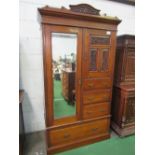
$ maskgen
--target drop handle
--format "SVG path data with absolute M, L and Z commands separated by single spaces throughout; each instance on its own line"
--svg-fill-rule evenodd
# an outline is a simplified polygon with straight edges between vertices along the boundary
M 93 128 L 92 131 L 94 132 L 98 130 L 98 128 Z
M 89 101 L 93 101 L 94 99 L 94 97 L 89 97 L 88 99 Z
M 94 86 L 94 84 L 93 83 L 89 83 L 88 86 L 89 88 L 90 86 L 90 88 Z
M 64 134 L 64 136 L 63 136 L 65 139 L 70 137 L 70 134 Z
M 81 78 L 80 80 L 79 78 L 78 83 L 81 87 L 82 83 Z
M 104 109 L 100 109 L 100 112 L 105 112 L 105 110 Z
M 89 111 L 88 110 L 87 114 L 91 114 L 93 112 Z

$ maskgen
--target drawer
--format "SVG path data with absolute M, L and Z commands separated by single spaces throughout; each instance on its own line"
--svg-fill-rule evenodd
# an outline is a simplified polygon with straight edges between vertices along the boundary
M 85 129 L 86 127 L 85 132 L 85 137 L 97 136 L 98 135 L 105 134 L 109 132 L 110 119 L 108 118 L 105 119 L 94 121 L 85 125 Z
M 78 125 L 74 125 L 74 126 L 67 127 L 60 129 L 55 129 L 48 131 L 48 142 L 49 146 L 54 146 L 69 143 L 73 142 L 79 139 L 90 138 L 88 137 L 94 136 L 101 135 L 105 134 L 109 132 L 109 123 L 110 119 L 108 118 L 105 119 L 94 121 L 91 122 Z
M 49 132 L 49 141 L 50 145 L 56 145 L 63 144 L 67 143 L 72 142 L 77 139 L 79 138 L 83 138 L 84 136 L 84 132 L 82 130 L 84 129 L 80 129 L 79 126 L 71 126 L 73 127 L 68 127 L 60 129 L 54 130 Z
M 105 89 L 112 88 L 112 81 L 109 79 L 85 79 L 83 83 L 83 87 L 85 90 L 94 89 L 107 88 Z
M 111 90 L 98 90 L 100 91 L 97 90 L 95 91 L 85 91 L 83 94 L 83 102 L 84 104 L 88 104 L 100 102 L 101 103 L 105 102 L 110 101 L 111 95 Z
M 98 117 L 110 114 L 110 105 L 107 101 L 106 103 L 95 104 L 89 105 L 84 105 L 83 118 L 86 119 Z

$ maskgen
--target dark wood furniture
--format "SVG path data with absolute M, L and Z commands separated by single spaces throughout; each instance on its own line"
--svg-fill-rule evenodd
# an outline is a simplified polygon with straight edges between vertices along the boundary
M 114 90 L 113 88 L 112 110 L 112 121 L 111 126 L 120 136 L 124 136 L 135 133 L 134 132 L 135 124 L 134 117 L 135 119 L 135 37 L 132 35 L 122 35 L 117 38 L 117 39 L 116 62 L 115 67 Z
M 62 93 L 65 99 L 69 102 L 73 102 L 74 98 L 75 83 L 75 71 L 70 71 L 72 70 L 64 69 L 66 70 L 62 70 Z
M 110 106 L 112 95 L 113 77 L 115 53 L 117 25 L 121 22 L 117 17 L 100 16 L 100 11 L 87 4 L 80 4 L 75 6 L 74 5 L 70 6 L 70 10 L 63 7 L 59 9 L 46 6 L 46 7 L 39 9 L 42 18 L 41 19 L 43 33 L 44 65 L 45 96 L 46 112 L 46 124 L 47 146 L 47 153 L 49 154 L 91 143 L 101 140 L 106 139 L 110 137 L 109 129 L 110 123 Z M 59 119 L 54 119 L 53 110 L 53 94 L 52 69 L 51 36 L 51 32 L 73 33 L 77 34 L 77 53 L 75 81 L 76 103 L 76 115 Z
M 24 123 L 23 116 L 22 103 L 24 99 L 24 90 L 20 90 L 19 93 L 19 155 L 23 155 L 23 151 L 25 138 Z

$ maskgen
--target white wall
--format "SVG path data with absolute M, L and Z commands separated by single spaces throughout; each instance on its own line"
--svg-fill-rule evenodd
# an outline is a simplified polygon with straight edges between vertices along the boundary
M 43 78 L 42 45 L 42 37 L 41 26 L 39 22 L 39 14 L 36 8 L 42 7 L 46 5 L 57 7 L 66 6 L 64 7 L 68 8 L 69 4 L 87 3 L 92 5 L 98 9 L 100 9 L 102 14 L 107 12 L 107 15 L 116 16 L 123 20 L 122 21 L 118 28 L 118 34 L 122 34 L 126 33 L 130 34 L 134 34 L 134 14 L 135 10 L 134 6 L 127 5 L 104 0 L 62 0 L 20 0 L 20 41 L 19 45 L 20 59 L 20 88 L 25 89 L 25 99 L 23 105 L 23 111 L 24 115 L 25 127 L 26 132 L 32 132 L 45 129 L 44 110 L 44 87 Z

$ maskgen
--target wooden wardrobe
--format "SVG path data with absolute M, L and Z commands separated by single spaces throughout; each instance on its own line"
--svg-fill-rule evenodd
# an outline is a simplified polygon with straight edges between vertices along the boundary
M 112 118 L 111 127 L 121 136 L 126 136 L 134 133 L 135 129 L 135 36 L 131 35 L 122 35 L 117 37 L 117 44 L 116 57 L 114 85 L 113 91 L 112 108 Z
M 75 147 L 95 142 L 101 140 L 109 138 L 110 136 L 109 130 L 111 113 L 110 115 L 112 92 L 114 65 L 115 58 L 116 36 L 117 26 L 121 21 L 116 17 L 112 17 L 105 15 L 101 16 L 99 10 L 87 4 L 80 4 L 78 5 L 70 5 L 70 9 L 63 8 L 54 8 L 47 6 L 39 9 L 41 16 L 41 20 L 43 36 L 44 77 L 45 91 L 46 128 L 47 144 L 47 150 L 48 154 L 66 150 Z M 72 70 L 71 64 L 75 64 L 75 77 L 74 90 L 70 89 L 74 99 L 74 104 L 69 104 L 62 95 L 65 88 L 61 89 L 62 76 L 62 70 Z M 57 80 L 53 78 L 58 71 L 61 78 Z

